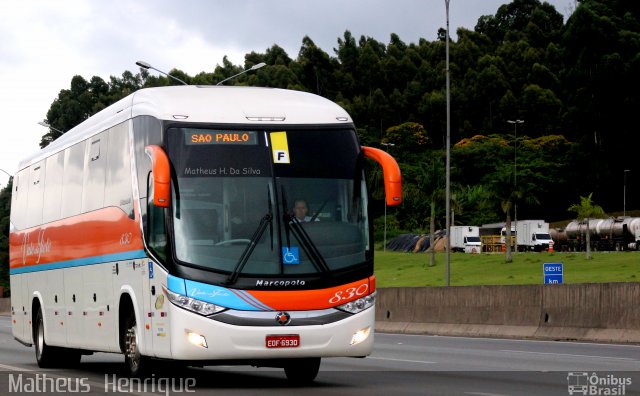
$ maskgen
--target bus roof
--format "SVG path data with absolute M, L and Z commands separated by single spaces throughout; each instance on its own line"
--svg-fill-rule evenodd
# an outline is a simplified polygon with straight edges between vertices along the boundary
M 339 124 L 349 124 L 353 121 L 344 109 L 332 101 L 314 94 L 298 91 L 270 88 L 226 86 L 202 86 L 191 85 L 148 88 L 139 90 L 104 109 L 70 130 L 43 149 L 20 162 L 19 169 L 24 168 L 72 145 L 133 117 L 147 115 L 162 120 L 199 123 L 236 124 L 249 125 L 253 123 L 261 126 L 272 125 Z

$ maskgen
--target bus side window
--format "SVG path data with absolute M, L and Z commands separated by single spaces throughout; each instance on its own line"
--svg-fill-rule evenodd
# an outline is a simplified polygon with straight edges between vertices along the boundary
M 110 129 L 108 138 L 109 148 L 107 154 L 106 179 L 106 184 L 104 202 L 104 206 L 120 207 L 130 218 L 134 219 L 132 196 L 133 198 L 130 158 L 130 146 L 128 134 L 128 123 L 124 122 Z
M 153 200 L 153 177 L 151 173 L 149 175 L 147 207 L 147 219 L 146 223 L 148 246 L 164 261 L 166 261 L 166 255 L 167 241 L 166 230 L 164 220 L 165 210 L 163 208 L 155 206 Z
M 104 208 L 104 204 L 106 177 L 106 159 L 108 151 L 108 133 L 104 131 L 86 140 L 86 149 L 84 161 L 84 175 L 82 189 L 81 213 L 86 213 L 95 210 Z
M 29 172 L 28 194 L 27 205 L 27 227 L 32 227 L 42 225 L 42 211 L 44 192 L 44 180 L 45 170 L 44 172 L 45 160 L 31 166 Z
M 28 190 L 29 168 L 25 168 L 17 173 L 13 181 L 13 191 L 11 195 L 12 202 L 11 211 L 11 223 L 15 226 L 17 230 L 21 230 L 27 227 L 27 206 Z

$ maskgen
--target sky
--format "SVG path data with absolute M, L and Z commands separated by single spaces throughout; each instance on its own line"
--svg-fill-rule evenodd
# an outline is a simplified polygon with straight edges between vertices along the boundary
M 136 61 L 142 60 L 161 70 L 168 71 L 176 67 L 192 76 L 202 71 L 212 72 L 225 56 L 235 65 L 243 65 L 244 55 L 252 51 L 263 53 L 275 43 L 284 49 L 292 59 L 296 58 L 304 36 L 308 36 L 331 57 L 339 39 L 348 29 L 356 39 L 366 35 L 387 44 L 391 33 L 396 33 L 406 43 L 417 43 L 421 37 L 432 42 L 436 38 L 438 29 L 446 25 L 445 0 L 125 0 L 0 0 L 0 117 L 2 124 L 0 135 L 0 186 L 5 186 L 9 178 L 4 172 L 15 175 L 20 160 L 38 150 L 40 139 L 48 130 L 37 123 L 46 118 L 46 114 L 61 89 L 69 89 L 72 76 L 81 75 L 87 80 L 97 75 L 108 81 L 110 76 L 121 76 L 125 69 L 137 73 Z M 498 8 L 509 0 L 450 0 L 449 18 L 453 40 L 458 26 L 473 30 L 480 15 L 495 15 Z M 575 7 L 575 0 L 546 0 L 567 18 Z

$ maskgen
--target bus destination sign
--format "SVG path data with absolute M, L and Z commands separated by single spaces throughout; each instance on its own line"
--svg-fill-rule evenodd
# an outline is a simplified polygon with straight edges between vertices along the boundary
M 185 145 L 218 145 L 222 144 L 227 145 L 258 145 L 257 132 L 253 131 L 235 131 L 213 130 L 185 129 Z

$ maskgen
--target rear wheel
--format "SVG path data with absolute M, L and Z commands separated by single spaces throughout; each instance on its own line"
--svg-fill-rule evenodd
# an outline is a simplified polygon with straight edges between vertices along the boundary
M 81 354 L 79 350 L 51 346 L 47 344 L 45 337 L 44 321 L 41 308 L 39 308 L 36 317 L 33 336 L 37 363 L 40 368 L 67 367 L 74 366 L 80 362 Z
M 55 348 L 46 344 L 44 330 L 44 323 L 41 309 L 39 309 L 36 318 L 34 330 L 34 336 L 35 350 L 37 363 L 40 368 L 48 368 L 53 367 L 56 359 L 56 352 Z
M 304 385 L 312 382 L 317 376 L 322 358 L 306 358 L 304 359 L 292 359 L 290 363 L 285 366 L 284 370 L 288 380 L 294 384 L 299 385 Z

